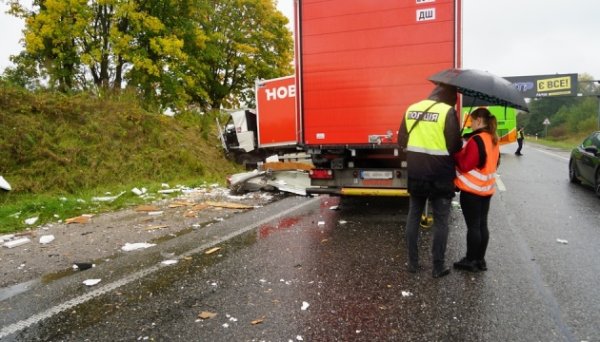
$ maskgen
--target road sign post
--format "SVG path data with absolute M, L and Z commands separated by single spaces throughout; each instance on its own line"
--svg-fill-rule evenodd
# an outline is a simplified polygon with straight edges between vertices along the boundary
M 547 133 L 548 127 L 550 124 L 550 122 L 548 118 L 545 118 L 544 122 L 543 120 L 543 124 L 545 127 L 545 131 L 544 138 L 547 138 Z

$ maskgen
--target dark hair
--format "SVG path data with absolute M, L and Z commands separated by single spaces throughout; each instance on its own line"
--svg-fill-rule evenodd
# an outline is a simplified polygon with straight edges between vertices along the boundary
M 496 145 L 499 139 L 496 132 L 497 128 L 497 119 L 491 113 L 488 109 L 483 107 L 479 107 L 470 114 L 473 119 L 482 118 L 486 127 L 482 128 L 482 130 L 488 132 L 492 137 L 493 144 Z
M 451 106 L 455 106 L 457 102 L 457 89 L 456 87 L 443 84 L 437 84 L 430 94 L 428 98 L 432 100 L 442 102 L 447 104 Z

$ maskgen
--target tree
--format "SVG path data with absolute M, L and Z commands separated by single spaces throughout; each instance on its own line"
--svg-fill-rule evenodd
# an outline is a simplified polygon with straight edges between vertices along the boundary
M 252 103 L 254 83 L 257 78 L 272 78 L 292 74 L 293 42 L 291 33 L 286 26 L 288 20 L 275 7 L 272 0 L 225 0 L 209 2 L 206 8 L 206 15 L 200 19 L 202 29 L 207 34 L 206 49 L 186 52 L 193 62 L 186 65 L 188 74 L 201 75 L 188 90 L 188 94 L 205 110 L 239 106 L 242 103 Z M 209 98 L 202 98 L 203 90 Z
M 18 0 L 10 0 L 11 13 L 25 20 L 25 50 L 20 59 L 24 64 L 17 67 L 29 70 L 27 75 L 41 77 L 49 87 L 64 92 L 87 90 L 99 92 L 118 91 L 126 87 L 134 88 L 148 107 L 165 108 L 184 108 L 192 104 L 205 110 L 247 102 L 251 97 L 254 79 L 290 75 L 293 46 L 291 32 L 285 27 L 287 20 L 275 7 L 272 0 L 33 0 L 33 12 L 20 5 Z

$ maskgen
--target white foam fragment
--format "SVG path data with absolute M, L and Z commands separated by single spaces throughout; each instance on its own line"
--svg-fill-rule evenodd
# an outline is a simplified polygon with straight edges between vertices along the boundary
M 304 301 L 302 303 L 301 309 L 302 311 L 306 311 L 310 305 L 309 304 L 308 302 Z
M 25 244 L 30 242 L 32 241 L 28 238 L 24 237 L 19 239 L 9 241 L 4 243 L 4 247 L 11 248 L 17 247 Z
M 404 297 L 408 297 L 414 295 L 411 292 L 407 291 L 401 291 L 402 296 Z
M 558 243 L 564 244 L 568 244 L 568 241 L 566 240 L 557 238 L 556 241 Z
M 83 284 L 87 286 L 93 286 L 98 284 L 99 282 L 100 284 L 101 279 L 87 279 L 83 281 Z
M 131 251 L 135 250 L 148 248 L 156 245 L 157 244 L 145 243 L 126 243 L 121 249 L 124 251 Z
M 170 259 L 168 260 L 164 260 L 160 263 L 162 264 L 167 265 L 172 265 L 177 263 L 179 261 L 177 260 Z
M 8 235 L 4 235 L 0 236 L 0 241 L 2 241 L 3 242 L 8 241 L 14 238 L 16 236 L 13 234 L 6 234 Z
M 55 239 L 55 236 L 53 235 L 44 235 L 40 237 L 39 242 L 41 244 L 47 244 L 51 242 Z
M 33 218 L 29 218 L 24 221 L 25 223 L 25 224 L 29 225 L 33 225 L 34 224 L 38 221 L 39 217 L 31 217 Z

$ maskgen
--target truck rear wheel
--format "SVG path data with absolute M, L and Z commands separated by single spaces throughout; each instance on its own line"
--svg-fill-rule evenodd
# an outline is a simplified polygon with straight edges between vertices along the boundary
M 246 170 L 252 170 L 257 168 L 258 164 L 261 160 L 262 159 L 258 157 L 250 154 L 245 153 L 240 155 L 236 157 L 236 162 L 239 164 L 244 166 Z

